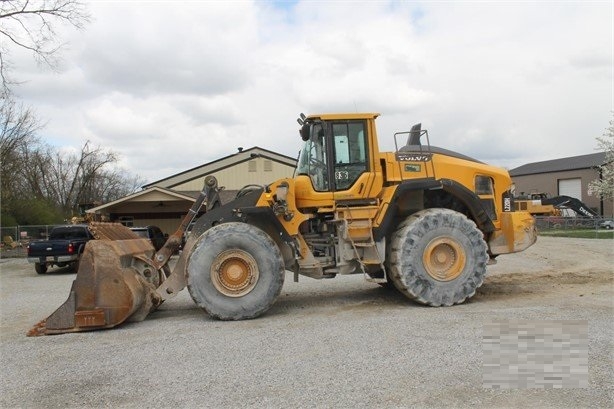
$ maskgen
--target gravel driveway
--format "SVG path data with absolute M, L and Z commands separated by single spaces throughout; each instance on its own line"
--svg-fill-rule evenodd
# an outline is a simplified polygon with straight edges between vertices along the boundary
M 614 243 L 610 240 L 595 240 L 540 237 L 536 245 L 522 253 L 500 257 L 499 264 L 489 267 L 489 276 L 472 301 L 451 308 L 432 308 L 416 305 L 395 292 L 364 281 L 361 276 L 346 276 L 320 281 L 302 277 L 296 284 L 289 273 L 280 298 L 269 312 L 255 320 L 236 322 L 213 321 L 194 305 L 185 289 L 178 297 L 166 302 L 143 322 L 127 324 L 113 330 L 32 338 L 24 336 L 30 327 L 58 307 L 67 297 L 74 274 L 61 268 L 40 277 L 24 259 L 0 259 L 1 363 L 0 408 L 129 407 L 210 407 L 286 407 L 375 408 L 406 407 L 525 407 L 598 408 L 614 407 L 614 270 Z M 483 326 L 499 320 L 558 321 L 588 321 L 588 388 L 557 389 L 496 389 L 483 387 Z

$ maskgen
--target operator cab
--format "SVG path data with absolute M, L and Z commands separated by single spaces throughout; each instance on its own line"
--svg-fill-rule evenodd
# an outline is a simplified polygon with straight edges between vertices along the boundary
M 361 175 L 369 170 L 369 165 L 367 133 L 367 121 L 363 119 L 322 120 L 318 118 L 307 118 L 300 120 L 302 124 L 300 134 L 305 143 L 300 153 L 294 177 L 304 175 L 309 177 L 314 192 L 334 192 L 347 190 L 357 183 Z

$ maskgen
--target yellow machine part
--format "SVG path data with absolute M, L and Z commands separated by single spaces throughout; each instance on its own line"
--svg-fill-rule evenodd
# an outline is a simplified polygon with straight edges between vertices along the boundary
M 501 229 L 494 232 L 489 241 L 489 246 L 490 250 L 493 255 L 512 253 L 522 251 L 529 247 L 536 242 L 537 236 L 534 219 L 529 212 L 506 212 L 501 214 Z
M 562 215 L 561 211 L 550 204 L 546 205 L 542 204 L 541 200 L 520 200 L 516 199 L 514 203 L 515 203 L 515 210 L 520 211 L 526 211 L 533 215 L 556 216 L 560 216 Z

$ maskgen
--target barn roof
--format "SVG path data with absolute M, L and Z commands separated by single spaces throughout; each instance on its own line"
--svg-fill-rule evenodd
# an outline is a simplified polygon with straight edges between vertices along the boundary
M 510 170 L 509 172 L 512 177 L 517 176 L 566 171 L 595 168 L 604 164 L 605 160 L 605 152 L 596 153 L 583 155 L 557 159 L 526 164 Z
M 91 213 L 93 214 L 101 212 L 103 210 L 108 211 L 115 206 L 125 203 L 133 201 L 139 202 L 144 201 L 182 200 L 185 200 L 189 202 L 194 202 L 195 198 L 182 192 L 173 191 L 173 190 L 155 186 L 150 188 L 142 190 L 108 203 L 86 210 L 86 213 Z

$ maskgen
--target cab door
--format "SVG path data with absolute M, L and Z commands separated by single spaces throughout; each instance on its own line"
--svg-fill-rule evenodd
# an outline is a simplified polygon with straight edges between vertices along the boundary
M 370 168 L 370 162 L 367 133 L 367 122 L 363 120 L 332 122 L 330 127 L 331 141 L 331 183 L 335 202 L 344 202 L 367 199 L 373 180 L 373 173 Z
M 309 138 L 305 143 L 299 157 L 295 174 L 295 198 L 297 209 L 318 209 L 322 211 L 333 208 L 334 204 L 331 182 L 331 172 L 330 159 L 333 151 L 330 145 L 330 138 L 326 122 L 321 121 L 312 125 Z

